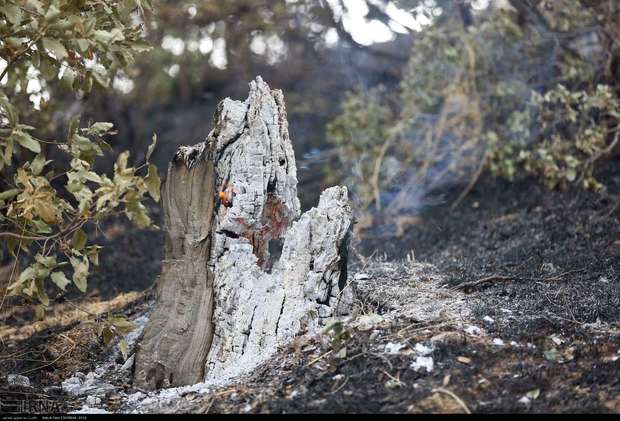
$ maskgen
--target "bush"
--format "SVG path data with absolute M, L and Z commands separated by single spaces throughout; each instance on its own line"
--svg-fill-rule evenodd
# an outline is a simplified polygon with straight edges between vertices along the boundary
M 328 128 L 328 140 L 343 149 L 341 156 L 347 167 L 359 162 L 363 170 L 352 173 L 351 180 L 364 205 L 375 202 L 380 209 L 380 191 L 403 189 L 410 184 L 425 192 L 447 185 L 466 184 L 465 194 L 484 170 L 510 180 L 531 175 L 553 189 L 575 184 L 585 188 L 600 190 L 604 188 L 593 176 L 596 162 L 611 152 L 618 141 L 618 95 L 610 85 L 613 80 L 610 61 L 600 57 L 620 57 L 617 38 L 610 43 L 579 44 L 580 36 L 591 36 L 589 28 L 608 28 L 613 15 L 603 9 L 614 6 L 570 1 L 563 6 L 529 10 L 540 19 L 531 22 L 513 10 L 488 9 L 476 16 L 476 26 L 464 27 L 458 15 L 445 16 L 416 35 L 409 63 L 398 90 L 377 95 L 351 93 L 343 104 L 341 113 Z
M 117 156 L 113 175 L 100 174 L 93 170 L 95 159 L 110 149 L 107 139 L 114 134 L 113 125 L 107 122 L 91 122 L 82 125 L 79 115 L 72 116 L 66 123 L 68 128 L 64 139 L 53 139 L 47 129 L 57 96 L 69 94 L 82 99 L 94 87 L 106 89 L 113 74 L 131 64 L 135 54 L 149 49 L 142 37 L 142 18 L 144 9 L 151 7 L 147 0 L 108 1 L 36 0 L 0 1 L 0 64 L 4 63 L 0 76 L 0 234 L 3 248 L 14 256 L 15 268 L 21 253 L 28 255 L 29 265 L 16 277 L 8 289 L 10 293 L 24 295 L 38 301 L 37 316 L 42 317 L 49 302 L 45 286 L 48 280 L 64 291 L 71 283 L 84 293 L 87 288 L 87 279 L 92 265 L 97 265 L 100 246 L 90 243 L 84 227 L 121 212 L 137 224 L 144 227 L 152 225 L 143 202 L 147 192 L 158 201 L 160 184 L 156 167 L 148 162 L 155 145 L 155 137 L 147 155 L 147 163 L 135 168 L 128 165 L 128 151 Z M 64 155 L 69 159 L 48 160 L 54 153 Z

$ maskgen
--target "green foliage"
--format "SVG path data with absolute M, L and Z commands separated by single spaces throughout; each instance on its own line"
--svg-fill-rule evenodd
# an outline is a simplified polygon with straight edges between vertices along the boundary
M 610 86 L 613 81 L 605 67 L 610 64 L 592 59 L 597 48 L 558 44 L 569 37 L 566 31 L 587 32 L 589 26 L 611 27 L 611 14 L 605 14 L 603 3 L 593 6 L 573 1 L 551 2 L 542 1 L 537 4 L 538 11 L 548 24 L 523 22 L 515 11 L 490 9 L 477 15 L 475 27 L 464 28 L 459 14 L 445 15 L 416 35 L 410 59 L 398 90 L 380 95 L 350 94 L 342 105 L 342 111 L 328 128 L 328 141 L 343 149 L 342 158 L 347 169 L 362 164 L 363 170 L 353 173 L 356 190 L 365 205 L 375 202 L 380 207 L 380 191 L 401 187 L 402 178 L 397 173 L 413 173 L 418 188 L 427 190 L 444 181 L 473 182 L 483 168 L 510 181 L 524 175 L 533 176 L 552 188 L 577 184 L 581 187 L 598 190 L 604 188 L 592 175 L 597 160 L 611 152 L 618 140 L 618 96 Z M 617 44 L 602 44 L 610 58 L 620 56 Z
M 347 151 L 342 158 L 346 163 L 345 167 L 352 170 L 352 179 L 359 187 L 359 194 L 364 201 L 363 206 L 367 206 L 374 197 L 373 188 L 375 169 L 385 143 L 391 136 L 392 129 L 390 125 L 394 118 L 390 110 L 381 103 L 380 92 L 377 90 L 364 94 L 355 95 L 349 92 L 342 104 L 342 114 L 329 123 L 327 129 L 330 140 L 337 146 Z M 331 177 L 344 175 L 331 172 Z M 388 175 L 383 174 L 384 183 Z
M 605 187 L 593 177 L 593 169 L 596 161 L 610 152 L 613 147 L 618 143 L 620 114 L 620 103 L 608 85 L 598 85 L 594 91 L 570 91 L 561 84 L 556 88 L 548 91 L 544 95 L 534 95 L 534 101 L 539 109 L 537 123 L 543 134 L 541 140 L 518 150 L 507 150 L 511 143 L 495 148 L 491 161 L 491 171 L 510 180 L 514 178 L 514 167 L 517 163 L 525 172 L 542 180 L 549 188 L 564 187 L 571 183 L 579 183 L 582 187 L 599 191 Z
M 141 227 L 151 226 L 152 222 L 143 203 L 148 192 L 154 200 L 159 200 L 160 183 L 156 168 L 148 162 L 155 144 L 154 138 L 145 163 L 137 168 L 128 164 L 129 152 L 118 155 L 112 176 L 93 171 L 95 160 L 111 149 L 106 139 L 115 134 L 112 123 L 102 122 L 82 123 L 79 115 L 72 116 L 67 123 L 67 133 L 63 139 L 45 139 L 48 134 L 44 125 L 36 127 L 25 121 L 45 122 L 45 111 L 56 99 L 50 95 L 68 91 L 80 99 L 94 87 L 107 88 L 113 74 L 133 63 L 134 55 L 149 49 L 143 38 L 141 21 L 143 11 L 150 8 L 150 0 L 101 1 L 97 0 L 0 0 L 0 64 L 4 63 L 0 77 L 0 200 L 0 236 L 9 252 L 17 258 L 22 251 L 33 257 L 33 261 L 8 288 L 12 294 L 22 294 L 35 299 L 45 306 L 49 304 L 45 284 L 49 280 L 63 292 L 70 284 L 86 293 L 88 276 L 92 266 L 98 265 L 99 246 L 90 242 L 84 228 L 90 224 L 96 224 L 106 217 L 122 213 Z M 33 83 L 50 98 L 36 105 L 29 97 Z M 67 159 L 47 160 L 48 156 L 64 155 Z
M 348 327 L 340 321 L 335 321 L 328 324 L 322 331 L 323 337 L 322 336 L 324 348 L 326 348 L 326 352 L 331 352 L 337 358 L 345 358 L 347 355 L 347 346 L 351 338 L 351 333 Z

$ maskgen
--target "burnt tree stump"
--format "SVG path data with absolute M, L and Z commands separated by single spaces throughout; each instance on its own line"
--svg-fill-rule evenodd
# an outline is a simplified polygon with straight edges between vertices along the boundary
M 206 141 L 190 147 L 180 147 L 169 167 L 162 193 L 166 234 L 165 256 L 158 285 L 156 303 L 137 350 L 134 374 L 134 387 L 149 389 L 192 384 L 204 381 L 220 382 L 250 371 L 297 335 L 317 328 L 325 319 L 347 313 L 351 303 L 351 290 L 346 287 L 346 252 L 352 217 L 346 187 L 332 187 L 322 193 L 318 206 L 301 215 L 297 191 L 296 163 L 289 135 L 283 96 L 280 90 L 271 90 L 259 76 L 250 86 L 249 98 L 243 102 L 226 99 L 218 105 L 213 128 Z

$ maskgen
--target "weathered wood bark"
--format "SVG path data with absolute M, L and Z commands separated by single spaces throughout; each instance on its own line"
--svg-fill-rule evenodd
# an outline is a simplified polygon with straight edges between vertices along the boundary
M 195 383 L 202 380 L 217 382 L 247 372 L 274 353 L 278 347 L 304 331 L 318 327 L 324 319 L 346 313 L 350 304 L 350 290 L 346 288 L 346 247 L 352 219 L 346 188 L 334 187 L 323 192 L 318 206 L 300 216 L 295 159 L 289 136 L 282 92 L 269 89 L 260 77 L 250 84 L 250 94 L 245 102 L 224 100 L 219 105 L 213 130 L 206 141 L 192 147 L 181 147 L 171 164 L 163 191 L 167 236 L 166 254 L 158 287 L 158 300 L 136 355 L 134 386 L 147 389 Z

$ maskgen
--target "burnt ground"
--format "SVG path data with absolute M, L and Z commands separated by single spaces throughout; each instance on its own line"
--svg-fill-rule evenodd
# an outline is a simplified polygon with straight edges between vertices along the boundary
M 620 162 L 611 160 L 601 169 L 598 176 L 608 187 L 607 195 L 580 190 L 552 191 L 530 181 L 512 184 L 499 180 L 483 179 L 453 212 L 448 207 L 429 209 L 419 223 L 409 228 L 401 238 L 385 238 L 380 235 L 382 227 L 376 227 L 360 245 L 364 254 L 385 253 L 390 260 L 402 259 L 413 249 L 418 260 L 433 264 L 445 274 L 452 286 L 462 285 L 467 291 L 466 284 L 490 277 L 497 277 L 475 287 L 481 306 L 480 312 L 492 316 L 503 303 L 516 303 L 526 313 L 546 315 L 552 325 L 567 321 L 577 323 L 620 322 L 620 175 L 616 169 Z M 530 321 L 523 320 L 522 328 L 528 330 Z
M 599 179 L 609 187 L 607 195 L 577 190 L 550 191 L 532 182 L 511 183 L 484 178 L 453 212 L 447 206 L 430 209 L 399 238 L 390 234 L 389 222 L 366 231 L 355 249 L 363 257 L 350 263 L 350 280 L 362 273 L 370 275 L 363 285 L 392 286 L 392 295 L 361 294 L 358 311 L 374 322 L 365 327 L 353 320 L 344 322 L 337 342 L 328 334 L 302 337 L 245 380 L 207 395 L 187 394 L 172 405 L 159 406 L 156 411 L 213 412 L 620 412 L 620 206 L 620 175 L 614 169 L 620 162 L 610 161 L 600 170 Z M 100 286 L 101 294 L 108 298 L 116 292 L 147 288 L 158 273 L 157 253 L 161 253 L 162 237 L 155 232 L 132 231 L 132 235 L 111 239 L 113 269 L 102 254 L 104 269 L 92 284 Z M 438 308 L 451 301 L 465 303 L 468 310 L 458 316 L 442 314 L 428 321 L 416 315 L 417 297 L 396 308 L 389 303 L 400 292 L 414 294 L 404 286 L 426 279 L 424 274 L 405 270 L 418 264 L 407 260 L 413 249 L 416 261 L 430 264 L 429 277 L 437 273 L 446 302 L 437 301 Z M 82 370 L 85 357 L 76 355 L 68 362 L 62 358 L 44 368 L 46 376 L 30 373 L 37 392 L 44 386 L 57 384 L 52 373 L 63 362 L 63 373 Z M 79 326 L 71 325 L 66 328 L 49 329 L 4 349 L 28 349 L 33 343 L 45 349 L 48 338 L 71 335 Z M 417 343 L 432 349 L 433 371 L 411 367 L 422 355 L 416 349 Z M 0 361 L 3 374 L 32 368 L 33 364 L 10 357 Z M 92 338 L 93 350 L 86 359 L 91 362 L 104 352 L 101 344 Z M 420 290 L 417 295 L 434 301 L 431 294 Z M 148 255 L 139 254 L 145 245 L 150 245 Z M 134 289 L 131 278 L 144 283 Z M 53 361 L 51 355 L 42 355 L 42 360 Z M 119 405 L 109 404 L 108 409 L 120 409 Z

